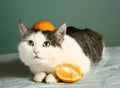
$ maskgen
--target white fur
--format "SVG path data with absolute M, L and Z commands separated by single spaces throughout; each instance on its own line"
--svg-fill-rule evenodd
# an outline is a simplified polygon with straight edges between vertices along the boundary
M 40 32 L 35 33 L 31 34 L 27 39 L 26 37 L 26 40 L 20 42 L 19 47 L 18 45 L 19 54 L 21 59 L 24 64 L 30 67 L 31 72 L 35 75 L 34 80 L 38 82 L 43 80 L 42 79 L 44 78 L 43 75 L 37 75 L 40 74 L 43 72 L 46 74 L 47 73 L 53 73 L 55 69 L 54 69 L 56 65 L 60 64 L 65 62 L 72 63 L 79 65 L 84 73 L 86 73 L 90 68 L 90 62 L 89 58 L 85 55 L 82 49 L 74 39 L 67 35 L 64 36 L 64 40 L 61 46 L 62 46 L 62 48 L 58 47 L 51 46 L 47 47 L 43 47 L 44 40 L 45 42 L 46 40 L 46 39 L 44 35 Z M 39 52 L 38 57 L 39 55 L 40 59 L 37 59 L 33 58 L 35 55 L 33 51 L 35 49 L 37 49 Z M 29 46 L 27 43 L 28 40 L 30 40 L 34 41 L 34 46 Z M 50 83 L 55 82 L 54 78 L 50 78 L 52 79 L 47 79 L 46 82 Z M 49 78 L 53 76 L 48 76 L 48 78 Z M 35 78 L 36 77 L 38 78 Z

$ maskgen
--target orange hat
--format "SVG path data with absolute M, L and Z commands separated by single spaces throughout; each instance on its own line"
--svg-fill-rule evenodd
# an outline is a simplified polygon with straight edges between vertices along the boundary
M 33 26 L 34 31 L 35 30 L 48 31 L 54 31 L 55 29 L 54 25 L 50 22 L 45 20 L 40 21 L 36 22 Z

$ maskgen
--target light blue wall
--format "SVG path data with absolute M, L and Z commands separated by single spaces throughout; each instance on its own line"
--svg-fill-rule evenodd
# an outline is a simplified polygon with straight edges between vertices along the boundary
M 25 23 L 31 27 L 36 21 L 45 19 L 50 21 L 57 27 L 65 22 L 68 24 L 66 25 L 72 25 L 81 28 L 87 28 L 85 27 L 91 28 L 96 31 L 102 34 L 103 34 L 107 46 L 119 46 L 120 44 L 120 0 L 0 0 L 0 54 L 7 53 L 17 52 L 17 44 L 19 43 L 20 37 L 18 29 L 18 20 L 20 19 L 24 20 Z

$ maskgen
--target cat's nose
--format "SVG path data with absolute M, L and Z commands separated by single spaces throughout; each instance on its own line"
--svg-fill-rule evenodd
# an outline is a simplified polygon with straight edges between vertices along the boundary
M 36 55 L 37 53 L 38 55 L 39 51 L 38 49 L 34 49 L 33 51 Z

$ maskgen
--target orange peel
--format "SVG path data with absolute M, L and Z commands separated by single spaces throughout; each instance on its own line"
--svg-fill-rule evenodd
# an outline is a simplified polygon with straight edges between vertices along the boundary
M 46 20 L 43 20 L 39 21 L 34 24 L 32 29 L 37 30 L 45 31 L 49 31 L 53 32 L 55 29 L 54 25 L 50 22 Z

